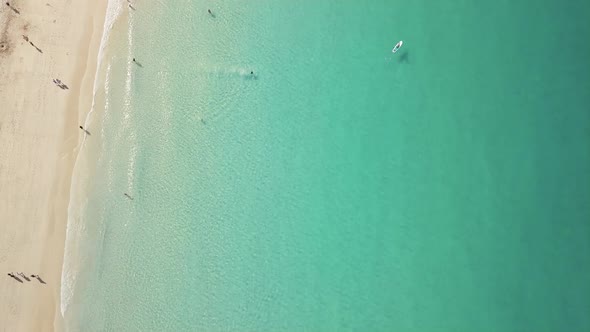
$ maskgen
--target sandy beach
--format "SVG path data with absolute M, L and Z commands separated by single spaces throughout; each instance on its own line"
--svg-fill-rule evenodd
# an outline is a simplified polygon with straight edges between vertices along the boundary
M 48 331 L 61 330 L 60 287 L 70 185 L 74 162 L 84 135 L 79 126 L 90 109 L 98 50 L 102 34 L 107 1 L 57 1 L 27 2 L 20 0 L 2 4 L 0 8 L 0 265 L 3 275 L 0 279 L 0 331 Z M 61 80 L 61 87 L 54 83 L 54 79 Z M 30 275 L 39 275 L 42 281 L 35 279 Z M 15 273 L 16 279 L 7 274 Z M 26 277 L 18 276 L 21 271 Z

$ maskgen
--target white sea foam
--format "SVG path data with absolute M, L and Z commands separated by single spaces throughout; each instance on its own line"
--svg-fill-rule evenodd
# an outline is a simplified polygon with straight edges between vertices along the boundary
M 134 18 L 130 16 L 129 28 L 127 31 L 128 54 L 127 55 L 127 69 L 125 85 L 124 110 L 124 121 L 126 122 L 124 126 L 126 130 L 131 130 L 134 128 L 130 128 L 131 110 L 132 71 L 133 67 L 131 50 L 133 49 L 134 42 L 133 40 Z M 137 152 L 135 148 L 136 144 L 136 134 L 132 133 L 129 137 L 129 140 L 132 147 L 129 154 L 127 170 L 127 190 L 131 193 L 133 190 L 133 185 L 135 162 L 137 156 Z
M 88 199 L 83 193 L 78 192 L 81 171 L 80 160 L 82 153 L 79 153 L 76 159 L 74 167 L 74 174 L 70 189 L 70 200 L 68 208 L 68 218 L 66 232 L 66 238 L 61 280 L 61 314 L 63 318 L 68 309 L 74 294 L 78 272 L 75 267 L 78 266 L 80 259 L 74 254 L 80 247 L 80 239 L 85 230 L 85 224 L 82 219 L 87 206 Z M 103 62 L 111 31 L 116 21 L 121 15 L 124 8 L 125 2 L 121 0 L 109 0 L 108 2 L 101 40 L 97 57 L 97 63 L 93 91 L 93 99 L 91 108 L 86 116 L 84 123 L 85 127 L 88 127 L 91 116 L 95 109 L 96 105 L 97 92 L 101 89 L 100 73 L 104 66 Z M 110 72 L 110 66 L 106 66 L 104 87 L 107 94 Z M 105 106 L 108 107 L 108 99 L 105 99 Z M 85 147 L 85 139 L 81 145 Z

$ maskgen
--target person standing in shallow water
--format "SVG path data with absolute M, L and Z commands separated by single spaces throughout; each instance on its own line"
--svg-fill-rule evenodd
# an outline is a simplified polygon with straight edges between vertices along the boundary
M 143 68 L 143 66 L 140 62 L 135 59 L 137 58 L 132 58 L 132 62 L 139 67 Z

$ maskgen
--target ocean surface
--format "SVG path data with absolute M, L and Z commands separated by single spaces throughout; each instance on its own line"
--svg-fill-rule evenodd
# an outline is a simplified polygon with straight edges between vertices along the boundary
M 90 131 L 78 157 L 72 191 L 62 286 L 62 310 L 68 331 L 590 331 L 590 10 L 589 0 L 442 2 L 388 0 L 363 3 L 350 1 L 222 0 L 135 1 L 133 11 L 125 1 L 111 0 L 96 79 L 94 106 L 87 118 L 80 119 Z M 394 55 L 390 50 L 401 39 L 405 45 Z

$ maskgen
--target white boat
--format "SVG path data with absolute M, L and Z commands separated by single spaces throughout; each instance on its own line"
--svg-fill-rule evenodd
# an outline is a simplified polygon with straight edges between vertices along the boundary
M 392 53 L 396 53 L 401 47 L 403 45 L 403 41 L 399 41 L 394 47 L 392 50 Z

